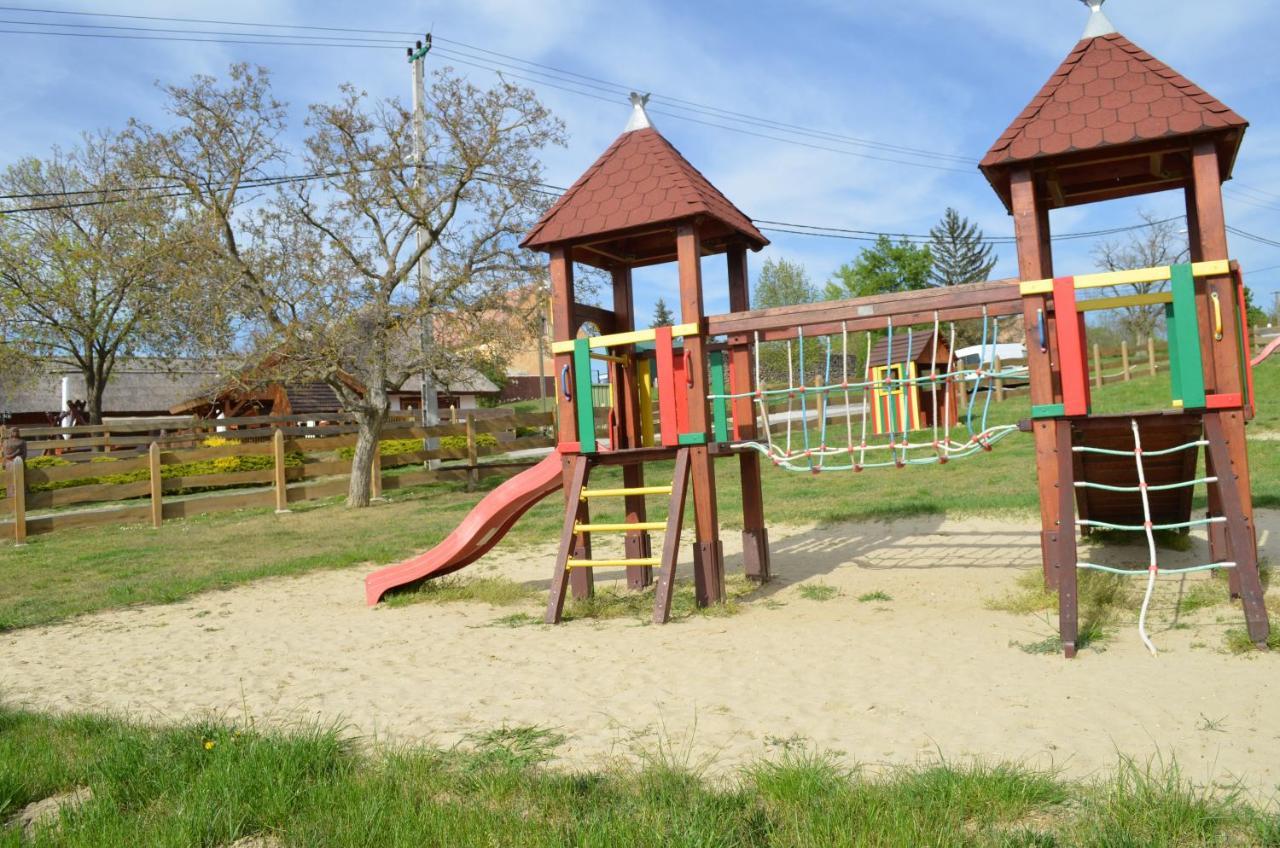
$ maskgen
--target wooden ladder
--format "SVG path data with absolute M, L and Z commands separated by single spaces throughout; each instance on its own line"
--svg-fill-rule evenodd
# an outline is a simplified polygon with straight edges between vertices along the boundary
M 574 459 L 567 496 L 564 525 L 545 617 L 546 624 L 555 624 L 561 622 L 571 570 L 577 568 L 624 567 L 659 568 L 653 615 L 654 623 L 662 624 L 669 620 L 684 509 L 690 481 L 690 450 L 686 448 L 677 451 L 672 485 L 592 490 L 587 487 L 592 463 L 588 455 L 579 455 Z M 590 499 L 669 494 L 669 506 L 666 522 L 584 523 L 579 520 L 579 506 Z M 574 557 L 578 538 L 597 532 L 630 532 L 660 530 L 664 535 L 660 556 L 616 559 L 587 559 Z

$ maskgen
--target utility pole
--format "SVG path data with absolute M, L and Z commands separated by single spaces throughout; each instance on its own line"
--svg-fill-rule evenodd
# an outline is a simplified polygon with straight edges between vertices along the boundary
M 430 308 L 431 289 L 430 282 L 430 255 L 423 251 L 416 268 L 420 300 L 425 309 L 421 318 L 420 342 L 424 365 L 421 376 L 421 406 L 423 427 L 439 424 L 438 395 L 431 374 L 431 351 L 433 347 L 433 314 Z M 415 46 L 407 49 L 407 57 L 411 66 L 414 143 L 414 188 L 420 200 L 425 193 L 426 133 L 424 73 L 425 58 L 432 46 L 432 35 L 427 33 L 424 41 L 417 41 Z M 417 230 L 417 248 L 422 251 L 429 238 L 424 223 L 419 223 Z M 433 450 L 438 444 L 438 439 L 425 439 L 424 450 Z

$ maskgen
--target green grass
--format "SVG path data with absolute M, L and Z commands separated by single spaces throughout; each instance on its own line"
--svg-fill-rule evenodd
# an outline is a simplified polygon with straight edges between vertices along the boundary
M 655 597 L 655 587 L 651 586 L 639 592 L 613 588 L 598 588 L 593 596 L 585 599 L 567 599 L 563 615 L 563 621 L 586 620 L 632 619 L 645 623 L 651 621 Z M 714 617 L 726 617 L 736 615 L 745 609 L 745 604 L 760 591 L 760 585 L 740 575 L 727 575 L 726 580 L 726 599 L 722 604 L 701 608 L 697 607 L 694 583 L 688 580 L 677 581 L 672 596 L 670 621 L 681 621 L 695 616 Z
M 889 602 L 893 600 L 892 596 L 883 591 L 878 590 L 860 595 L 857 599 L 860 603 L 883 602 Z
M 253 510 L 167 522 L 158 530 L 140 526 L 80 528 L 32 538 L 23 549 L 0 543 L 0 631 L 46 623 L 93 611 L 136 604 L 173 602 L 210 589 L 226 588 L 261 578 L 362 564 L 379 565 L 396 561 L 439 542 L 497 480 L 489 480 L 478 493 L 466 493 L 462 484 L 442 484 L 389 493 L 391 501 L 366 510 L 346 510 L 337 499 L 297 506 L 292 514 L 277 517 L 269 510 Z M 1033 442 L 1026 435 L 1014 435 L 988 453 L 936 467 L 815 475 L 768 470 L 764 478 L 766 510 L 770 524 L 813 525 L 930 515 L 988 513 L 1034 514 L 1037 508 Z M 1163 408 L 1167 403 L 1167 380 L 1162 376 L 1109 385 L 1093 393 L 1096 411 Z M 563 506 L 554 496 L 531 510 L 500 545 L 506 550 L 559 537 Z M 1255 505 L 1280 508 L 1280 451 L 1254 448 L 1251 454 Z M 1251 429 L 1280 431 L 1280 405 L 1269 399 L 1280 397 L 1279 361 L 1257 369 L 1257 394 L 1265 400 Z M 721 462 L 718 484 L 721 521 L 728 532 L 741 525 L 741 489 L 733 464 Z M 1015 422 L 1029 413 L 1025 393 L 992 407 L 991 424 Z M 655 463 L 645 468 L 648 481 L 670 480 L 671 463 Z M 597 486 L 621 485 L 617 469 L 600 469 L 591 480 Z M 603 510 L 593 516 L 599 520 L 622 520 L 621 514 Z M 654 516 L 664 515 L 661 497 L 650 501 Z
M 821 583 L 806 583 L 798 586 L 798 593 L 803 599 L 821 602 L 831 600 L 839 596 L 840 592 L 834 587 Z
M 1257 649 L 1245 628 L 1229 628 L 1224 635 L 1224 646 L 1229 653 L 1240 655 L 1249 654 L 1257 655 Z M 1267 641 L 1267 648 L 1273 651 L 1280 650 L 1280 628 L 1277 627 L 1277 622 L 1272 620 L 1270 634 Z
M 510 725 L 470 736 L 456 747 L 352 745 L 337 728 L 303 728 L 288 732 L 264 732 L 243 724 L 213 720 L 176 727 L 159 727 L 90 716 L 58 716 L 0 707 L 0 822 L 9 821 L 26 805 L 79 787 L 91 789 L 92 799 L 37 831 L 32 844 L 15 829 L 0 830 L 0 846 L 225 846 L 255 836 L 283 846 L 662 846 L 753 848 L 757 846 L 929 846 L 1114 848 L 1118 846 L 1276 846 L 1280 825 L 1273 811 L 1250 805 L 1235 788 L 1204 790 L 1189 783 L 1174 764 L 1121 762 L 1114 773 L 1079 782 L 1017 764 L 969 762 L 867 770 L 789 739 L 776 756 L 711 780 L 670 751 L 659 750 L 639 764 L 581 772 L 555 767 L 554 757 L 566 738 L 558 729 Z
M 541 592 L 527 585 L 502 577 L 476 577 L 451 575 L 437 580 L 429 581 L 411 590 L 392 592 L 384 599 L 388 606 L 395 607 L 419 603 L 481 602 L 496 606 L 511 606 L 529 602 L 541 596 Z

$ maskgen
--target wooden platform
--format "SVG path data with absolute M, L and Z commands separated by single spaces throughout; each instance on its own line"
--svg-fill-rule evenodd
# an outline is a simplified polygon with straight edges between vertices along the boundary
M 1202 417 L 1194 413 L 1158 413 L 1141 415 L 1096 416 L 1072 421 L 1072 445 L 1116 450 L 1133 451 L 1134 441 L 1130 420 L 1137 419 L 1144 452 L 1149 453 L 1200 440 L 1203 432 Z M 1138 492 L 1114 492 L 1090 488 L 1077 488 L 1076 499 L 1079 518 L 1118 524 L 1141 525 L 1144 521 L 1141 497 Z M 1074 453 L 1074 480 L 1114 486 L 1136 486 L 1138 482 L 1135 460 L 1132 456 L 1114 456 L 1085 453 Z M 1148 485 L 1157 486 L 1189 481 L 1195 477 L 1200 449 L 1191 449 L 1164 456 L 1144 456 L 1144 466 Z M 1169 524 L 1187 521 L 1191 515 L 1193 491 L 1191 486 L 1173 490 L 1149 492 L 1153 523 Z

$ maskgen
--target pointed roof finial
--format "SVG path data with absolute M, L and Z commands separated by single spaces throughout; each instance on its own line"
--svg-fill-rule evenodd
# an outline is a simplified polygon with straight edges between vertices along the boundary
M 1082 39 L 1089 39 L 1118 32 L 1102 9 L 1102 7 L 1106 0 L 1080 0 L 1092 11 Z
M 623 133 L 653 127 L 645 108 L 650 98 L 650 93 L 641 94 L 633 91 L 630 95 L 630 101 L 633 106 L 633 111 Z

